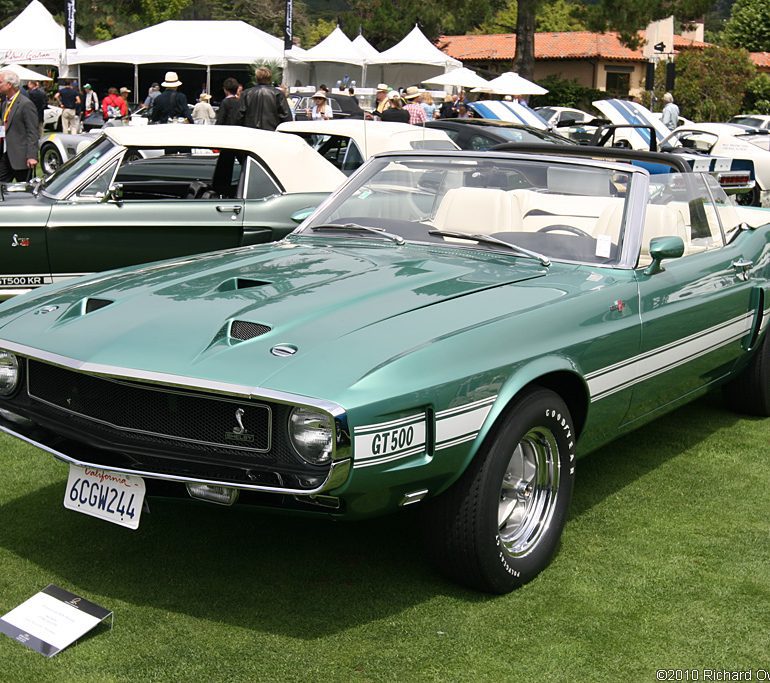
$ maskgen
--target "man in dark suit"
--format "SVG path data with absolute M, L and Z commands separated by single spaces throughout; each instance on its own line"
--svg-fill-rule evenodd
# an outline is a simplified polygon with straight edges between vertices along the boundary
M 15 180 L 26 180 L 29 175 L 33 174 L 38 161 L 38 145 L 39 139 L 38 116 L 35 104 L 19 92 L 20 83 L 18 75 L 14 72 L 0 69 L 0 95 L 4 100 L 0 106 L 0 133 L 2 133 L 3 151 L 0 161 L 0 182 L 9 182 Z

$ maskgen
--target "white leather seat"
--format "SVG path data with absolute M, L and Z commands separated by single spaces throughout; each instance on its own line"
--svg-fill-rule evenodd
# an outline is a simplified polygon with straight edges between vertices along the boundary
M 512 217 L 511 206 L 507 192 L 500 189 L 465 187 L 449 189 L 442 199 L 433 222 L 436 228 L 440 230 L 485 234 L 511 231 L 521 219 Z

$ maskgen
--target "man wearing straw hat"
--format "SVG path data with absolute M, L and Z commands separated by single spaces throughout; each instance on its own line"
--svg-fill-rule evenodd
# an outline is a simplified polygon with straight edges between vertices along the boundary
M 165 80 L 161 83 L 165 90 L 154 100 L 151 117 L 153 123 L 168 123 L 169 119 L 180 118 L 186 119 L 189 123 L 193 123 L 188 107 L 187 99 L 185 95 L 177 90 L 182 84 L 178 77 L 176 72 L 170 71 L 165 73 Z

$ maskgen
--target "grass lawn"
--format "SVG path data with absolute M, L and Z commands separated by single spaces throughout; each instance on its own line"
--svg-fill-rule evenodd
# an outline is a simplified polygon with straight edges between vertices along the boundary
M 153 500 L 136 533 L 62 508 L 66 467 L 16 440 L 0 436 L 0 615 L 52 582 L 115 611 L 114 631 L 103 629 L 49 660 L 0 635 L 0 681 L 342 681 L 656 681 L 656 669 L 677 668 L 722 670 L 770 669 L 770 420 L 746 419 L 730 413 L 711 397 L 673 414 L 580 461 L 570 520 L 554 563 L 532 583 L 505 597 L 490 597 L 463 590 L 437 576 L 422 556 L 410 513 L 352 525 L 274 516 L 249 508 L 226 508 L 189 501 Z

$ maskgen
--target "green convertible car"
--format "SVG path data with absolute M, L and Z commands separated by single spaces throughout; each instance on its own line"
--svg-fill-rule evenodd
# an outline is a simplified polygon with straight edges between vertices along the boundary
M 733 207 L 711 176 L 684 172 L 649 173 L 651 155 L 643 163 L 505 151 L 392 153 L 374 157 L 285 240 L 93 275 L 39 290 L 0 305 L 0 416 L 2 428 L 69 465 L 64 507 L 132 528 L 138 527 L 144 495 L 174 493 L 223 504 L 244 503 L 337 519 L 357 519 L 415 506 L 424 526 L 427 549 L 439 568 L 465 585 L 502 594 L 531 579 L 549 563 L 564 527 L 579 457 L 718 386 L 735 409 L 770 416 L 770 211 Z

